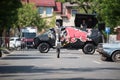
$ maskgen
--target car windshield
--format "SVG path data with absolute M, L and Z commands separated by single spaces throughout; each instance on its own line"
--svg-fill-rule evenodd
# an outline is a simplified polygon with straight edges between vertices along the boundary
M 34 38 L 36 35 L 36 33 L 24 33 L 23 32 L 22 37 L 29 38 Z
M 11 41 L 17 40 L 15 41 L 21 41 L 21 39 L 19 38 L 10 38 L 10 42 Z

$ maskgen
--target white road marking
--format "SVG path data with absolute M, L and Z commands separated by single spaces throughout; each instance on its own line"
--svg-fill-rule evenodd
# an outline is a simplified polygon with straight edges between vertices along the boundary
M 103 64 L 101 62 L 97 61 L 93 61 L 93 62 L 99 64 Z

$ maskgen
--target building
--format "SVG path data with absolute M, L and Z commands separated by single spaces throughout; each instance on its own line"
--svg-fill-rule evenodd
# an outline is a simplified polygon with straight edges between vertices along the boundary
M 76 26 L 74 24 L 75 14 L 78 13 L 78 9 L 73 8 L 76 7 L 78 7 L 78 4 L 72 4 L 69 2 L 63 3 L 63 4 L 62 8 L 63 6 L 62 11 L 62 15 L 61 16 L 63 20 L 63 25 L 66 26 Z
M 120 41 L 120 26 L 119 26 L 115 28 L 116 33 L 117 31 L 117 35 L 116 39 Z
M 38 9 L 38 13 L 44 18 L 45 17 L 49 17 L 53 16 L 54 12 L 54 11 L 59 12 L 61 12 L 56 10 L 62 10 L 58 8 L 56 8 L 59 4 L 60 6 L 60 3 L 56 3 L 55 0 L 22 0 L 22 2 L 29 3 L 34 3 Z
M 38 13 L 44 18 L 49 18 L 47 19 L 49 23 L 52 19 L 51 19 L 54 15 L 55 14 L 56 19 L 62 19 L 63 21 L 63 26 L 75 26 L 74 23 L 75 16 L 74 15 L 79 12 L 77 11 L 79 10 L 73 8 L 78 6 L 78 4 L 72 4 L 69 2 L 64 3 L 62 4 L 61 2 L 57 2 L 54 0 L 22 0 L 22 2 L 27 3 L 34 3 L 38 9 Z

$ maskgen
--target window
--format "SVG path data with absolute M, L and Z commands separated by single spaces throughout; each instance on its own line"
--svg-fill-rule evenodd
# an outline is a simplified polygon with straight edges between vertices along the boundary
M 21 41 L 20 37 L 19 39 L 16 39 L 16 41 Z
M 34 38 L 36 35 L 36 33 L 30 33 L 24 32 L 26 33 L 22 33 L 22 37 L 29 38 Z
M 47 15 L 51 15 L 52 13 L 52 8 L 46 8 L 46 13 Z
M 42 14 L 43 14 L 44 7 L 43 9 L 43 7 L 39 7 L 38 10 L 39 13 Z

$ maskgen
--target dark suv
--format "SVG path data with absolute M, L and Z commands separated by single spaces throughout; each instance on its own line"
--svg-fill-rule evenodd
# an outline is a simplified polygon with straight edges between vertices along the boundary
M 93 28 L 95 25 L 96 23 L 97 25 L 97 18 L 96 20 L 95 15 L 88 15 L 80 14 L 76 14 L 75 23 L 76 27 L 61 27 L 62 36 L 61 39 L 62 46 L 61 46 L 62 48 L 73 49 L 82 49 L 82 51 L 86 54 L 93 54 L 95 51 L 97 45 L 102 42 L 102 36 L 101 32 L 97 29 L 93 29 Z M 53 27 L 52 29 L 50 29 L 44 33 L 34 38 L 34 44 L 35 48 L 39 48 L 39 51 L 42 53 L 46 53 L 48 52 L 50 48 L 55 48 L 55 32 Z M 81 22 L 77 22 L 79 21 L 83 20 L 81 19 L 87 20 L 87 25 L 89 25 L 89 26 L 85 31 L 80 29 L 79 27 Z M 89 20 L 90 18 L 90 22 Z

